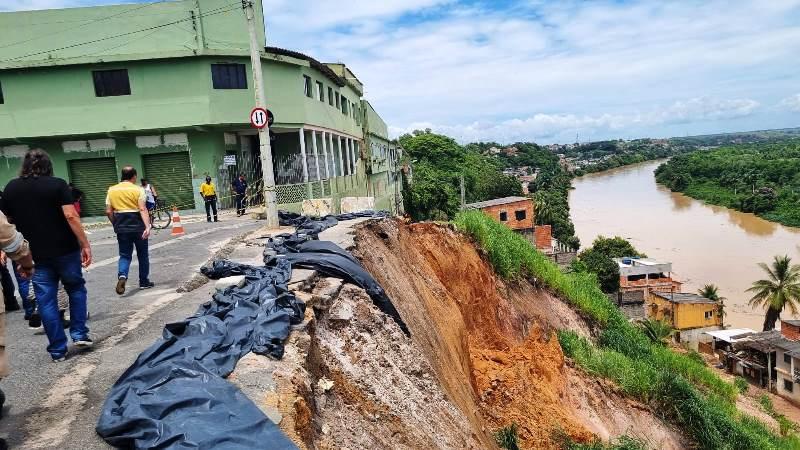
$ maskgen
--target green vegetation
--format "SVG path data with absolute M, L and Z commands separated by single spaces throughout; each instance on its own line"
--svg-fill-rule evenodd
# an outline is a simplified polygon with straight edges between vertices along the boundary
M 518 439 L 518 427 L 516 423 L 513 423 L 497 431 L 494 435 L 498 447 L 509 450 L 519 450 Z
M 564 450 L 643 450 L 648 449 L 646 445 L 638 440 L 627 436 L 623 436 L 608 444 L 605 443 L 600 440 L 596 440 L 590 443 L 577 443 L 562 431 L 555 436 L 556 443 Z
M 669 140 L 639 139 L 630 141 L 619 140 L 615 141 L 603 141 L 581 144 L 564 151 L 565 156 L 581 161 L 586 161 L 589 163 L 575 169 L 574 174 L 578 176 L 657 159 L 662 159 L 693 150 L 694 146 Z
M 404 183 L 403 196 L 406 209 L 414 220 L 447 220 L 453 217 L 460 208 L 460 176 L 464 177 L 466 203 L 471 203 L 495 198 L 522 194 L 521 185 L 515 178 L 503 175 L 497 162 L 490 159 L 471 149 L 460 146 L 451 138 L 426 131 L 415 131 L 413 135 L 407 134 L 400 137 L 399 142 L 406 152 L 406 156 L 413 161 L 413 182 L 409 185 Z
M 743 394 L 747 392 L 749 388 L 749 384 L 746 379 L 740 376 L 736 376 L 734 380 L 734 386 L 736 387 L 740 394 Z
M 721 297 L 718 292 L 719 288 L 713 284 L 705 284 L 702 288 L 698 290 L 698 295 L 709 299 L 718 302 L 717 312 L 720 317 L 724 318 L 726 314 L 724 305 L 725 297 Z
M 776 411 L 770 397 L 766 394 L 762 394 L 759 398 L 759 402 L 765 412 L 775 419 L 778 423 L 781 436 L 787 436 L 789 433 L 798 431 L 798 425 L 795 423 Z
M 669 338 L 673 331 L 671 325 L 664 321 L 655 319 L 645 319 L 638 324 L 642 332 L 649 338 L 651 342 L 665 346 L 667 345 Z
M 682 192 L 692 197 L 741 211 L 754 213 L 766 219 L 792 226 L 800 226 L 800 140 L 795 139 L 778 143 L 765 143 L 724 147 L 708 151 L 700 151 L 685 155 L 676 156 L 656 170 L 656 180 L 672 190 Z
M 637 251 L 628 241 L 620 237 L 608 238 L 600 236 L 593 243 L 591 247 L 583 251 L 579 256 L 577 262 L 572 265 L 572 269 L 577 272 L 586 271 L 590 272 L 596 275 L 601 288 L 606 293 L 613 293 L 619 291 L 620 281 L 619 265 L 611 258 L 632 257 L 644 257 L 645 255 Z
M 767 309 L 763 326 L 764 331 L 772 330 L 782 311 L 788 307 L 792 314 L 797 314 L 800 304 L 800 265 L 792 265 L 789 255 L 781 257 L 776 255 L 771 267 L 762 262 L 758 264 L 766 273 L 769 278 L 756 281 L 748 291 L 754 294 L 748 303 L 754 307 L 763 307 Z
M 794 436 L 780 437 L 773 434 L 761 422 L 737 412 L 734 402 L 737 392 L 734 386 L 722 380 L 703 364 L 692 358 L 654 343 L 639 329 L 630 323 L 601 291 L 594 277 L 584 273 L 564 273 L 526 240 L 506 227 L 477 211 L 459 213 L 454 222 L 460 230 L 472 236 L 486 252 L 489 260 L 498 274 L 506 278 L 534 277 L 572 305 L 586 318 L 601 329 L 597 345 L 570 331 L 559 331 L 559 341 L 565 354 L 590 373 L 608 378 L 616 382 L 625 393 L 641 401 L 653 405 L 655 411 L 678 425 L 704 449 L 765 449 L 800 448 L 800 441 Z
M 551 225 L 553 234 L 557 240 L 575 250 L 580 247 L 580 242 L 575 233 L 575 229 L 570 217 L 569 194 L 571 187 L 571 176 L 559 165 L 559 159 L 553 152 L 534 143 L 516 143 L 504 148 L 512 151 L 500 153 L 489 157 L 505 169 L 528 167 L 532 171 L 538 169 L 538 173 L 534 182 L 529 184 L 529 191 L 534 198 L 536 225 Z M 489 149 L 503 147 L 496 143 L 481 143 L 467 144 L 466 148 L 488 155 Z

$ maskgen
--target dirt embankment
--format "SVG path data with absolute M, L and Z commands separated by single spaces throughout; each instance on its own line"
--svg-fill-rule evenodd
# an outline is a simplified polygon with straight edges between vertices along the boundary
M 432 224 L 408 225 L 396 220 L 371 221 L 357 228 L 355 254 L 384 287 L 413 335 L 410 340 L 391 319 L 377 309 L 363 290 L 338 280 L 311 275 L 289 287 L 307 302 L 306 321 L 291 333 L 281 362 L 249 354 L 230 377 L 302 449 L 497 449 L 492 433 L 516 422 L 522 449 L 555 449 L 554 434 L 557 430 L 583 442 L 599 437 L 606 440 L 625 434 L 644 438 L 652 448 L 676 449 L 688 447 L 680 434 L 657 419 L 648 408 L 622 397 L 610 383 L 590 377 L 566 364 L 554 330 L 568 328 L 590 337 L 591 331 L 567 304 L 526 282 L 510 285 L 498 279 L 470 241 L 449 228 Z
M 644 406 L 623 398 L 611 385 L 593 380 L 567 365 L 553 330 L 567 328 L 588 336 L 592 332 L 575 312 L 558 299 L 526 282 L 508 285 L 495 276 L 491 268 L 468 239 L 447 227 L 427 223 L 407 225 L 397 221 L 385 220 L 361 226 L 356 235 L 356 255 L 385 289 L 411 330 L 413 340 L 422 350 L 451 401 L 466 415 L 475 428 L 489 434 L 512 423 L 518 424 L 521 443 L 524 448 L 555 448 L 554 431 L 561 430 L 577 441 L 588 441 L 598 436 L 606 440 L 624 434 L 642 437 L 656 448 L 685 448 L 685 441 L 679 433 L 658 419 Z

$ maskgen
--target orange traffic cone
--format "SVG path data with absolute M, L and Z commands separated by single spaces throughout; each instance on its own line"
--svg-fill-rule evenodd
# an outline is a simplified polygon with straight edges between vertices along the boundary
M 171 236 L 181 236 L 185 234 L 184 227 L 183 229 L 178 211 L 177 206 L 173 206 L 172 219 L 172 227 Z

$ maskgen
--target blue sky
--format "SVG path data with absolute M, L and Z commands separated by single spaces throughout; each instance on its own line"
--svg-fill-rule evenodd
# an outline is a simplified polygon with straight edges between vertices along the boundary
M 426 126 L 466 142 L 476 140 L 566 142 L 619 138 L 658 137 L 800 126 L 800 0 L 674 1 L 561 1 L 353 0 L 348 1 L 264 0 L 268 43 L 305 52 L 323 61 L 344 61 L 366 85 L 366 95 L 396 134 Z M 3 0 L 0 9 L 29 9 L 115 3 L 111 0 Z

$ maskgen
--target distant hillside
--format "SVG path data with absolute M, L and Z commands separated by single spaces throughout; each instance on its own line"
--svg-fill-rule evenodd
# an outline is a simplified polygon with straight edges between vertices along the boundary
M 751 144 L 756 143 L 779 142 L 792 139 L 800 138 L 800 127 L 792 128 L 738 132 L 670 138 L 670 141 L 691 145 L 702 146 L 718 146 L 736 144 Z

